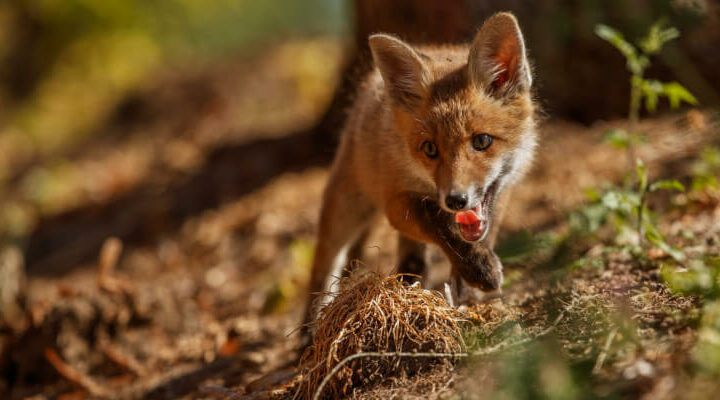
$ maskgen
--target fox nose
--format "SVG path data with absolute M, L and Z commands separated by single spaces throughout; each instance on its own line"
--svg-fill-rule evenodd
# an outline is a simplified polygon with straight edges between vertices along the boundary
M 463 209 L 467 206 L 468 202 L 468 195 L 463 193 L 455 194 L 451 193 L 446 196 L 445 201 L 445 205 L 452 210 L 458 211 Z

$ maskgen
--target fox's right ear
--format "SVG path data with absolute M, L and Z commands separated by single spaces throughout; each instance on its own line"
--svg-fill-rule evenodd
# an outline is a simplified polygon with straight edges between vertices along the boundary
M 428 69 L 421 58 L 409 45 L 397 38 L 384 34 L 377 34 L 369 36 L 369 44 L 375 64 L 379 70 L 385 83 L 387 90 L 393 101 L 402 106 L 411 107 L 416 106 L 426 94 L 429 86 L 430 76 Z

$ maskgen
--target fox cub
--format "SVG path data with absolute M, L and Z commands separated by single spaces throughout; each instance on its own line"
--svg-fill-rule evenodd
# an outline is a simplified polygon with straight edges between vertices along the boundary
M 324 195 L 317 245 L 311 279 L 306 322 L 324 305 L 328 303 L 338 288 L 338 278 L 353 257 L 357 257 L 367 230 L 377 214 L 383 213 L 399 234 L 398 272 L 422 275 L 425 269 L 424 250 L 427 243 L 437 245 L 450 260 L 455 299 L 467 285 L 487 292 L 499 289 L 503 281 L 502 264 L 492 250 L 502 214 L 513 186 L 531 165 L 536 141 L 534 114 L 536 109 L 531 96 L 531 70 L 527 60 L 524 40 L 515 17 L 508 13 L 498 13 L 488 19 L 479 30 L 469 46 L 413 47 L 393 36 L 382 34 L 370 35 L 369 43 L 375 66 L 361 87 L 347 121 Z

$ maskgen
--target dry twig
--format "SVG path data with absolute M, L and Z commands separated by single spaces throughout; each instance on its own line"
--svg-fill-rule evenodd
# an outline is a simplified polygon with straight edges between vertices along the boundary
M 128 354 L 117 347 L 109 343 L 105 343 L 101 345 L 102 352 L 111 360 L 122 367 L 132 372 L 137 376 L 141 377 L 148 373 L 148 369 L 138 361 L 135 357 L 130 354 Z
M 56 369 L 58 373 L 70 381 L 80 386 L 89 392 L 94 397 L 109 397 L 110 393 L 111 393 L 109 389 L 97 382 L 91 377 L 79 371 L 65 362 L 55 350 L 50 348 L 45 348 L 45 357 L 50 364 Z
M 113 294 L 125 293 L 129 293 L 132 287 L 128 281 L 114 276 L 114 271 L 116 267 L 123 248 L 122 242 L 118 238 L 110 237 L 103 243 L 98 260 L 98 285 L 101 289 Z
M 617 333 L 618 329 L 616 326 L 611 331 L 607 338 L 602 350 L 598 356 L 598 357 L 592 371 L 592 374 L 597 374 L 599 373 L 606 358 L 610 347 Z

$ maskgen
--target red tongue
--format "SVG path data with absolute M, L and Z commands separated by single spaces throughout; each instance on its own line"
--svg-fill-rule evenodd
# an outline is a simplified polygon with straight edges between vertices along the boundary
M 480 219 L 474 210 L 470 210 L 468 211 L 460 212 L 455 214 L 455 220 L 459 225 L 460 231 L 465 240 L 472 241 L 478 240 L 483 234 L 485 229 L 485 225 L 484 221 Z
M 480 219 L 477 215 L 472 209 L 468 211 L 460 212 L 455 214 L 455 219 L 456 223 L 466 225 L 473 224 L 480 221 Z

